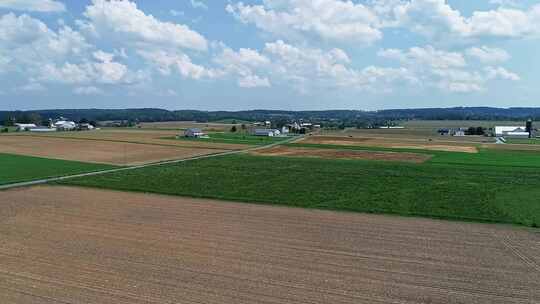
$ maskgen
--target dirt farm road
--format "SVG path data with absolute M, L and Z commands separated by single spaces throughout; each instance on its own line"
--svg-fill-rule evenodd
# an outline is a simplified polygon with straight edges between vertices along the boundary
M 205 303 L 212 304 L 269 304 L 292 303 L 298 304 L 417 303 L 540 303 L 540 234 L 534 230 L 519 227 L 313 210 L 82 188 L 45 185 L 4 191 L 0 197 L 0 303 L 26 304 L 81 303 L 122 304 Z
M 76 178 L 99 175 L 117 172 L 132 170 L 148 167 L 186 162 L 190 161 L 222 156 L 244 153 L 253 152 L 258 150 L 272 148 L 287 143 L 296 141 L 302 139 L 304 136 L 295 136 L 288 139 L 271 144 L 247 148 L 247 149 L 229 151 L 191 157 L 174 160 L 164 161 L 147 164 L 124 167 L 113 169 L 103 170 L 79 174 L 56 177 L 35 180 L 24 182 L 0 185 L 0 191 L 10 189 L 24 187 L 34 186 L 42 184 Z

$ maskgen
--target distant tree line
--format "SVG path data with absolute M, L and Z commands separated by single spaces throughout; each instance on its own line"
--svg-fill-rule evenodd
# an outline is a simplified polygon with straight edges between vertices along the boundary
M 134 123 L 140 122 L 185 121 L 210 122 L 224 120 L 253 121 L 264 121 L 268 120 L 273 122 L 273 127 L 280 127 L 292 121 L 315 121 L 329 128 L 346 128 L 350 127 L 365 128 L 384 126 L 388 126 L 393 122 L 412 120 L 522 120 L 529 118 L 540 120 L 540 108 L 510 108 L 506 109 L 500 108 L 479 107 L 463 108 L 401 109 L 374 111 L 343 110 L 313 111 L 283 111 L 269 110 L 231 111 L 208 111 L 186 110 L 172 111 L 161 109 L 146 108 L 138 109 L 66 109 L 27 111 L 0 111 L 0 125 L 9 126 L 16 122 L 21 123 L 32 123 L 41 124 L 46 121 L 60 117 L 66 117 L 74 121 L 128 121 Z

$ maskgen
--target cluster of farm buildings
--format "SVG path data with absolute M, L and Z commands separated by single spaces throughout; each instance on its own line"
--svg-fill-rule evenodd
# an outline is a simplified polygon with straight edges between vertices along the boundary
M 524 126 L 496 126 L 483 135 L 496 137 L 504 139 L 505 138 L 533 138 L 538 136 L 538 130 L 534 128 L 532 120 L 528 120 Z M 460 136 L 473 135 L 482 135 L 480 134 L 470 134 L 469 130 L 465 128 L 459 128 L 453 129 L 444 128 L 437 130 L 440 135 Z
M 73 121 L 68 120 L 64 118 L 60 118 L 58 119 L 50 121 L 48 126 L 40 126 L 31 123 L 27 124 L 21 123 L 16 123 L 15 126 L 19 132 L 23 131 L 32 132 L 54 132 L 59 131 L 92 130 L 96 127 L 88 123 L 76 123 Z
M 248 133 L 255 136 L 268 137 L 272 137 L 287 136 L 291 133 L 305 133 L 312 130 L 321 128 L 321 125 L 317 124 L 310 123 L 304 122 L 296 122 L 289 124 L 285 125 L 281 128 L 277 129 L 275 128 L 271 128 L 272 124 L 269 120 L 264 122 L 260 122 L 254 123 L 248 128 Z M 201 129 L 199 128 L 192 128 L 185 130 L 183 135 L 186 137 L 197 138 L 204 138 L 209 136 Z

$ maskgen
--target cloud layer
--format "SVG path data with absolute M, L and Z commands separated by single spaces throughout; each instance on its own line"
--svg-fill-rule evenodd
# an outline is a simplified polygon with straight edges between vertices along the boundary
M 482 94 L 492 85 L 503 83 L 509 87 L 523 80 L 523 76 L 511 67 L 513 55 L 504 45 L 513 41 L 534 41 L 540 38 L 540 4 L 524 8 L 508 2 L 490 1 L 491 10 L 473 11 L 466 16 L 443 0 L 262 0 L 253 5 L 237 1 L 228 1 L 219 8 L 225 17 L 260 35 L 258 43 L 241 46 L 242 40 L 202 33 L 183 19 L 185 9 L 205 14 L 217 6 L 214 2 L 191 0 L 183 7 L 167 7 L 166 14 L 175 20 L 145 11 L 132 0 L 91 0 L 69 25 L 62 21 L 53 23 L 40 16 L 66 12 L 66 6 L 60 1 L 0 0 L 0 8 L 10 11 L 0 14 L 0 77 L 15 76 L 19 83 L 10 87 L 0 87 L 0 91 L 21 94 L 46 91 L 52 86 L 64 86 L 66 92 L 80 96 L 105 96 L 112 92 L 142 90 L 164 97 L 173 97 L 178 95 L 173 87 L 163 87 L 161 83 L 182 83 L 186 81 L 230 84 L 242 91 L 289 89 L 301 95 L 317 96 L 322 92 L 336 90 L 349 92 L 351 97 L 360 92 L 381 96 L 401 91 L 414 92 L 433 90 L 447 94 Z

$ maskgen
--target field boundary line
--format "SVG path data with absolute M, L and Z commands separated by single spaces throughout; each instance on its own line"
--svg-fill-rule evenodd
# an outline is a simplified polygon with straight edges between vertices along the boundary
M 257 150 L 271 148 L 298 139 L 296 136 L 285 140 L 262 146 L 251 147 L 246 149 L 228 151 L 180 159 L 164 161 L 147 164 L 126 167 L 111 169 L 97 171 L 85 173 L 55 177 L 41 179 L 4 185 L 0 185 L 0 191 L 9 189 L 27 187 L 76 178 L 93 176 L 139 169 L 163 165 L 181 163 L 191 161 L 223 156 L 248 153 Z

